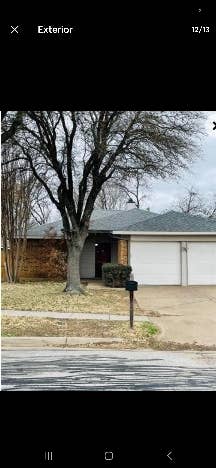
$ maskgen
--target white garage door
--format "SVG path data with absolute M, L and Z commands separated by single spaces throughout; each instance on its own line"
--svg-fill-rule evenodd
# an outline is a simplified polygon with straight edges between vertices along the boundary
M 199 242 L 195 243 L 196 242 L 190 243 L 189 241 L 188 246 L 188 285 L 216 285 L 216 242 L 204 243 Z
M 181 284 L 180 246 L 180 242 L 141 242 L 131 241 L 130 248 L 130 263 L 133 270 L 134 278 L 139 284 L 154 285 L 177 285 Z

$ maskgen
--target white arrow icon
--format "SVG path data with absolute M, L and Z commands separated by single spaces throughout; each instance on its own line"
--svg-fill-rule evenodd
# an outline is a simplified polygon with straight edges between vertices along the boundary
M 173 460 L 170 455 L 172 454 L 172 451 L 170 451 L 167 455 L 168 459 L 169 458 L 172 462 Z

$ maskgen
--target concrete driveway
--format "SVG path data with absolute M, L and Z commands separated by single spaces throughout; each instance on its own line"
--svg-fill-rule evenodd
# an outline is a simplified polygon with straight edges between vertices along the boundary
M 175 286 L 140 286 L 135 297 L 143 313 L 151 316 L 151 321 L 160 327 L 161 331 L 159 339 L 163 341 L 170 341 L 180 343 L 187 343 L 191 344 L 195 342 L 200 345 L 207 346 L 216 345 L 216 286 L 191 286 L 187 287 Z

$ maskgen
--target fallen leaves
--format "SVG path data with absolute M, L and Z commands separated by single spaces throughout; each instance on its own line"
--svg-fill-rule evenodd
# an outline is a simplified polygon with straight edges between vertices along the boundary
M 65 283 L 59 282 L 44 281 L 42 282 L 37 282 L 14 284 L 2 283 L 2 309 L 26 310 L 43 311 L 72 312 L 104 313 L 119 314 L 128 314 L 129 308 L 129 300 L 127 291 L 109 288 L 109 290 L 99 289 L 87 289 L 85 295 L 69 295 L 63 292 Z M 135 314 L 143 314 L 136 303 L 135 302 Z

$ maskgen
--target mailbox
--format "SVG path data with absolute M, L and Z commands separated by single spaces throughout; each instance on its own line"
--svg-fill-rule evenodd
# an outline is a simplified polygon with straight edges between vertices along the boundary
M 127 280 L 125 283 L 125 289 L 128 291 L 136 291 L 138 288 L 138 282 L 133 280 Z

